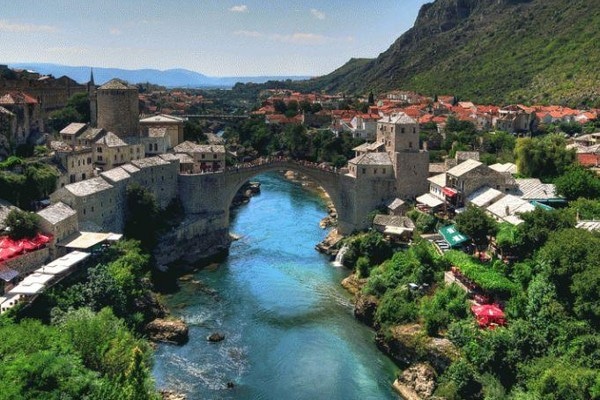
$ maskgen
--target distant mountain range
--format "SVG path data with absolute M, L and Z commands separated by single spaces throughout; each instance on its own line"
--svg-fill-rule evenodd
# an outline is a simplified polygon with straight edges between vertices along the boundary
M 90 78 L 90 71 L 93 69 L 95 83 L 100 85 L 114 78 L 122 79 L 132 84 L 148 82 L 154 84 L 167 87 L 212 88 L 230 88 L 239 82 L 246 83 L 262 83 L 273 80 L 281 81 L 290 80 L 304 80 L 310 78 L 306 76 L 266 76 L 232 77 L 210 77 L 197 72 L 184 69 L 170 69 L 166 70 L 148 69 L 141 69 L 131 70 L 115 68 L 107 68 L 84 66 L 67 66 L 58 64 L 40 63 L 10 63 L 9 68 L 33 70 L 44 75 L 52 75 L 57 78 L 65 75 L 80 83 L 87 83 Z

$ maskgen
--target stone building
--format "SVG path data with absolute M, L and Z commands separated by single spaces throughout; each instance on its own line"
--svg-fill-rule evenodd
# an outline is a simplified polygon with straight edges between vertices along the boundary
M 141 136 L 140 140 L 144 147 L 146 156 L 153 156 L 167 153 L 168 149 L 172 148 L 171 141 L 171 137 L 169 136 L 165 127 L 150 127 L 144 136 Z
M 175 153 L 182 153 L 187 154 L 193 158 L 194 163 L 193 173 L 215 172 L 222 171 L 225 167 L 225 161 L 226 153 L 224 145 L 200 145 L 189 141 L 185 141 L 177 146 L 173 149 Z
M 105 129 L 99 128 L 95 128 L 88 126 L 86 130 L 84 131 L 76 138 L 76 142 L 78 146 L 83 146 L 92 148 L 94 143 L 102 137 L 107 133 Z
M 25 143 L 29 136 L 33 133 L 43 132 L 44 126 L 40 104 L 34 97 L 23 92 L 17 91 L 10 91 L 0 96 L 0 106 L 14 115 L 14 120 L 11 124 L 9 140 L 17 144 Z
M 355 150 L 358 156 L 348 162 L 349 175 L 357 179 L 394 179 L 395 195 L 401 198 L 413 198 L 427 190 L 427 182 L 429 161 L 427 151 L 419 149 L 419 123 L 404 113 L 400 113 L 379 119 L 377 127 L 377 138 L 375 142 L 358 146 Z
M 77 142 L 76 138 L 80 136 L 84 132 L 87 130 L 88 126 L 86 123 L 75 123 L 75 122 L 68 125 L 59 132 L 60 139 L 65 143 L 71 146 L 76 146 Z
M 130 181 L 137 183 L 141 186 L 151 190 L 155 197 L 160 208 L 164 208 L 168 206 L 171 201 L 177 196 L 177 178 L 179 171 L 179 159 L 174 159 L 171 161 L 166 161 L 159 157 L 151 157 L 137 160 L 133 160 L 130 164 L 139 170 L 132 175 Z
M 473 159 L 469 159 L 458 165 L 452 168 L 445 173 L 446 181 L 442 191 L 449 203 L 456 207 L 463 206 L 466 199 L 475 191 L 485 186 L 490 187 L 505 193 L 515 189 L 517 185 L 515 180 L 511 174 L 498 172 L 490 168 L 486 165 Z M 435 178 L 433 176 L 430 181 Z
M 184 127 L 184 119 L 176 116 L 161 114 L 144 118 L 139 121 L 140 131 L 142 137 L 150 137 L 153 129 L 164 129 L 164 136 L 168 137 L 170 146 L 169 149 L 176 146 L 184 141 L 183 129 Z
M 75 233 L 79 231 L 77 212 L 62 202 L 57 202 L 36 213 L 40 217 L 39 222 L 41 230 L 46 233 L 52 235 L 51 256 L 52 254 L 54 258 L 62 255 L 57 250 L 56 243 L 59 243 Z
M 118 197 L 116 188 L 101 177 L 94 178 L 71 184 L 59 189 L 50 195 L 50 199 L 52 203 L 63 202 L 77 212 L 80 226 L 85 223 L 87 229 L 93 229 L 108 231 L 117 231 L 121 222 L 118 218 L 119 214 L 118 210 L 124 206 L 121 204 L 116 204 Z
M 57 182 L 57 187 L 63 187 L 68 184 L 78 182 L 89 178 L 94 177 L 93 153 L 91 147 L 71 146 L 61 141 L 54 141 L 49 145 L 54 152 L 53 160 L 58 166 L 61 173 Z
M 93 148 L 93 159 L 95 164 L 102 170 L 108 170 L 120 165 L 130 162 L 130 161 L 140 159 L 144 157 L 144 147 L 138 137 L 129 137 L 121 138 L 114 133 L 109 131 L 94 143 Z
M 131 183 L 131 176 L 140 170 L 127 163 L 126 165 L 108 170 L 101 173 L 100 176 L 115 188 L 115 194 L 114 205 L 116 222 L 113 226 L 116 232 L 122 232 L 124 227 L 125 215 L 127 186 Z M 128 170 L 124 169 L 129 166 Z
M 117 79 L 113 79 L 99 87 L 96 91 L 95 107 L 97 107 L 97 127 L 105 129 L 114 133 L 120 137 L 130 136 L 139 134 L 139 104 L 137 87 L 129 85 L 123 81 Z
M 14 70 L 10 69 L 5 65 L 0 65 L 0 93 L 5 93 L 13 91 L 23 91 L 36 100 L 40 106 L 42 114 L 46 115 L 50 112 L 65 107 L 69 98 L 78 93 L 86 91 L 86 86 L 78 83 L 72 79 L 66 76 L 55 78 L 52 76 L 45 76 L 35 72 L 23 70 Z

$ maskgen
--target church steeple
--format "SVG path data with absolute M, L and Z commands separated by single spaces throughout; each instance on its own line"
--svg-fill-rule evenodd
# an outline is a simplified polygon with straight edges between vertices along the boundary
M 95 83 L 94 81 L 93 68 L 91 68 L 90 73 L 90 80 L 88 83 L 88 96 L 90 104 L 90 123 L 92 127 L 96 127 L 97 123 L 97 96 Z

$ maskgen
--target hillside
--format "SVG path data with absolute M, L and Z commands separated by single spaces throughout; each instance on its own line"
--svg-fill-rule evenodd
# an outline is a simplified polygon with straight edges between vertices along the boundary
M 363 93 L 373 90 L 377 92 L 399 88 L 417 91 L 426 94 L 453 94 L 480 102 L 528 102 L 582 104 L 600 106 L 600 0 L 438 0 L 422 7 L 414 26 L 395 41 L 390 48 L 375 59 L 358 62 L 354 60 L 330 74 L 304 83 L 307 88 L 331 91 L 345 91 Z

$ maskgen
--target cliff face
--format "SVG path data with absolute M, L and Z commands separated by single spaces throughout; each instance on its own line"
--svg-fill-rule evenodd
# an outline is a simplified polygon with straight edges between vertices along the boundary
M 380 91 L 399 89 L 415 90 L 427 94 L 452 94 L 482 102 L 527 101 L 600 105 L 600 69 L 596 67 L 600 62 L 600 47 L 596 45 L 600 37 L 600 2 L 584 0 L 438 0 L 422 7 L 414 26 L 394 42 L 389 49 L 373 60 L 353 60 L 331 74 L 309 81 L 311 88 L 367 93 L 371 90 Z

